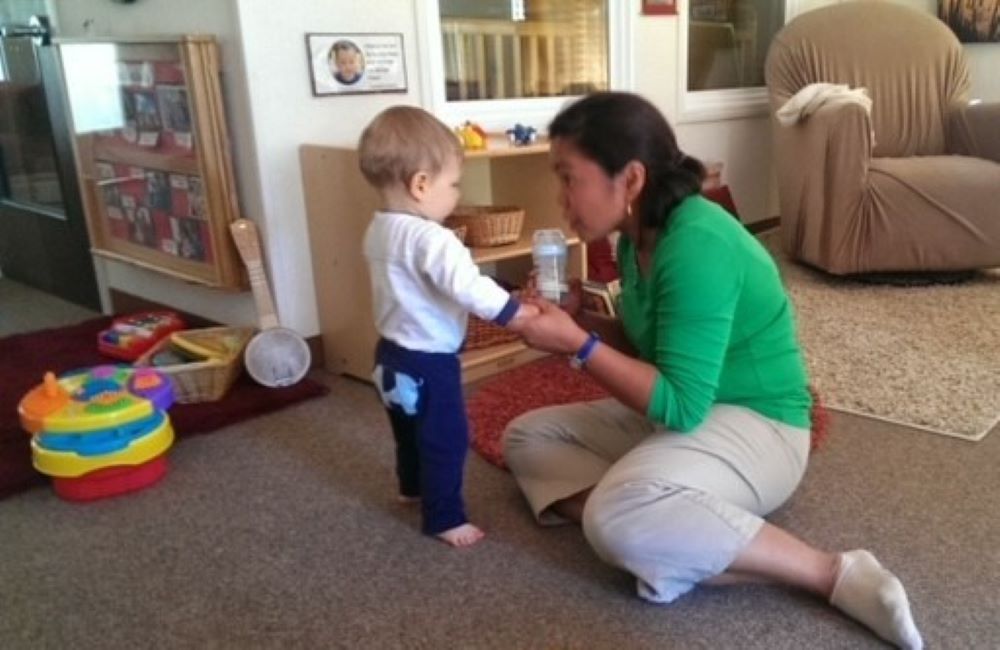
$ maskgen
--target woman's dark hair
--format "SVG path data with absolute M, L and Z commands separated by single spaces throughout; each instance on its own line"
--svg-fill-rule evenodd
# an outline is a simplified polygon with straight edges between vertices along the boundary
M 640 222 L 644 227 L 662 228 L 673 208 L 686 197 L 700 192 L 706 170 L 701 162 L 683 153 L 678 147 L 674 133 L 662 113 L 648 101 L 635 94 L 620 92 L 600 92 L 588 95 L 565 108 L 555 117 L 549 127 L 549 137 L 567 139 L 583 154 L 598 164 L 610 176 L 618 175 L 632 159 L 642 163 L 646 169 L 646 184 L 639 197 L 638 206 Z

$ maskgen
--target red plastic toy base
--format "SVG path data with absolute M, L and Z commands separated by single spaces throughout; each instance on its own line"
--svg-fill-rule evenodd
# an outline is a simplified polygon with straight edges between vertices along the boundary
M 162 454 L 142 464 L 133 466 L 105 467 L 75 478 L 61 478 L 53 477 L 53 486 L 57 495 L 66 500 L 80 502 L 89 501 L 116 496 L 140 490 L 154 484 L 166 474 L 168 467 L 166 454 Z

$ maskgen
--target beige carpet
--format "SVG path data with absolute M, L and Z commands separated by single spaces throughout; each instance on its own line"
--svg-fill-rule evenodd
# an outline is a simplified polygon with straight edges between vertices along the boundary
M 789 261 L 778 253 L 779 264 L 794 303 L 812 380 L 830 408 L 866 415 L 972 441 L 981 440 L 1000 419 L 1000 270 L 984 271 L 971 280 L 960 284 L 908 287 L 869 284 L 837 279 Z M 771 233 L 763 239 L 772 251 L 776 250 L 777 236 Z

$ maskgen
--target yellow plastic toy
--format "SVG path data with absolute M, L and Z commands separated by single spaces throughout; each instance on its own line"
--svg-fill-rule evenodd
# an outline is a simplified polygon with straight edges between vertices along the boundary
M 455 132 L 465 150 L 481 150 L 487 148 L 488 137 L 485 131 L 477 125 L 467 120 L 463 125 L 455 128 Z
M 46 373 L 42 382 L 27 393 L 18 406 L 21 424 L 31 435 L 32 463 L 38 471 L 51 477 L 56 494 L 68 500 L 85 501 L 118 495 L 148 487 L 163 477 L 167 470 L 166 454 L 174 440 L 175 434 L 166 411 L 175 400 L 173 383 L 169 376 L 155 369 L 116 365 L 105 365 L 78 370 L 58 378 L 52 373 Z
M 173 443 L 175 436 L 169 419 L 160 414 L 149 421 L 148 428 L 135 430 L 133 439 L 128 439 L 128 431 L 116 437 L 128 446 L 108 453 L 86 455 L 73 451 L 56 451 L 42 445 L 48 440 L 43 436 L 34 436 L 31 441 L 32 459 L 35 469 L 49 476 L 59 478 L 76 478 L 106 467 L 137 466 L 152 460 L 167 451 Z M 48 444 L 54 439 L 49 437 Z M 96 437 L 94 433 L 89 437 Z

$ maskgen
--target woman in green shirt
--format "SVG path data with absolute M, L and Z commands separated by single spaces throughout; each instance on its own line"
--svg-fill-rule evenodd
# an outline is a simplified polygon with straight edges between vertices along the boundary
M 909 649 L 922 647 L 902 584 L 865 549 L 836 553 L 819 550 L 762 519 L 788 499 L 804 475 L 809 453 L 810 397 L 790 303 L 772 258 L 738 221 L 699 194 L 704 169 L 698 161 L 681 153 L 667 120 L 646 100 L 628 93 L 596 93 L 565 108 L 550 125 L 552 166 L 560 182 L 560 205 L 571 228 L 589 242 L 619 229 L 618 262 L 622 285 L 620 322 L 537 300 L 542 315 L 527 323 L 522 333 L 532 347 L 566 355 L 612 394 L 611 399 L 539 409 L 514 420 L 505 433 L 505 458 L 540 523 L 580 521 L 589 542 L 601 558 L 634 574 L 641 598 L 669 603 L 702 582 L 718 584 L 750 579 L 781 582 L 818 594 L 892 643 Z

